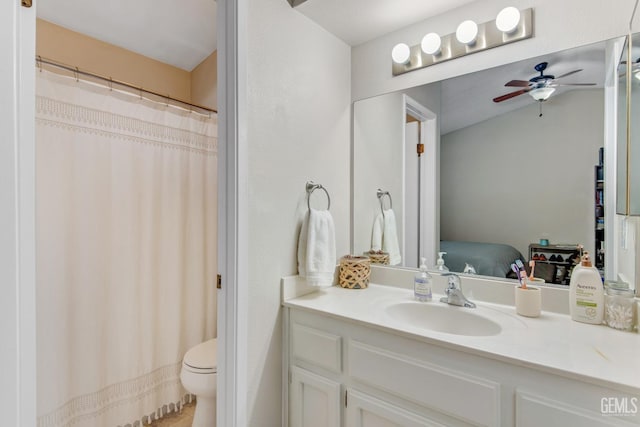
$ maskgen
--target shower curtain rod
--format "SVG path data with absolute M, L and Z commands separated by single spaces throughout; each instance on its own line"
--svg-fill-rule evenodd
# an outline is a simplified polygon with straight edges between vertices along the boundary
M 90 72 L 49 59 L 37 55 L 36 58 L 36 62 L 41 69 L 43 63 L 44 64 L 66 70 L 72 72 L 75 76 L 82 75 L 102 80 L 111 84 L 114 84 L 135 90 L 139 92 L 149 94 L 184 105 L 211 113 L 217 113 L 217 110 L 206 107 L 175 98 L 168 95 L 164 95 L 154 91 L 122 81 L 113 79 L 105 76 Z

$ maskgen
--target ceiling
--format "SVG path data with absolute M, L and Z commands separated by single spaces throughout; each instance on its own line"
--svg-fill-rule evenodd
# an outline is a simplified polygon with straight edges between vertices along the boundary
M 98 39 L 188 71 L 192 70 L 213 52 L 217 48 L 216 27 L 216 16 L 217 4 L 215 0 L 108 0 L 48 0 L 37 3 L 37 14 L 39 18 Z
M 475 0 L 308 0 L 296 8 L 296 9 L 351 46 L 355 46 L 410 25 L 459 7 Z
M 70 29 L 175 66 L 190 71 L 216 49 L 216 0 L 109 0 L 49 0 L 38 3 L 38 17 Z M 549 62 L 548 74 L 558 75 L 580 68 L 585 70 L 567 78 L 565 82 L 596 82 L 601 88 L 604 80 L 604 43 L 552 54 L 442 81 L 441 130 L 443 134 L 505 113 L 532 103 L 532 98 L 525 94 L 498 104 L 491 102 L 494 97 L 510 92 L 512 88 L 503 87 L 506 82 L 513 79 L 527 80 L 535 75 L 534 65 L 543 61 Z M 473 0 L 308 0 L 296 9 L 351 45 L 356 45 L 468 3 Z M 553 98 L 562 94 L 568 88 L 559 88 L 548 102 L 553 102 Z
M 539 74 L 533 67 L 543 61 L 549 64 L 544 75 L 550 74 L 556 77 L 573 70 L 582 69 L 582 71 L 557 81 L 559 83 L 596 83 L 595 89 L 604 87 L 605 71 L 605 41 L 594 44 L 550 54 L 445 80 L 441 84 L 441 111 L 440 124 L 441 134 L 445 134 L 535 103 L 531 96 L 524 94 L 499 103 L 494 103 L 493 98 L 520 89 L 516 87 L 504 87 L 505 83 L 511 80 L 527 80 Z M 558 87 L 556 91 L 545 103 L 553 103 L 555 98 L 570 90 L 585 90 L 572 87 Z M 531 119 L 537 119 L 536 115 Z M 586 89 L 595 88 L 591 86 Z

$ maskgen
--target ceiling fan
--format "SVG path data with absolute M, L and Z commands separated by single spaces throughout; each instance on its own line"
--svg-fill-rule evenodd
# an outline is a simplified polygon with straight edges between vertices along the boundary
M 523 80 L 512 80 L 506 83 L 505 86 L 512 87 L 521 87 L 522 89 L 494 98 L 493 101 L 497 103 L 507 100 L 525 93 L 529 93 L 535 100 L 541 102 L 548 99 L 558 86 L 593 86 L 597 84 L 593 83 L 559 83 L 555 81 L 582 71 L 582 69 L 578 69 L 568 72 L 557 77 L 549 74 L 543 74 L 549 64 L 546 62 L 542 62 L 533 67 L 540 75 L 535 76 L 527 81 Z
M 639 58 L 631 63 L 631 75 L 637 79 L 640 80 L 640 56 Z M 624 66 L 623 70 L 619 75 L 620 78 L 626 76 L 626 67 L 627 61 L 622 61 L 619 66 Z

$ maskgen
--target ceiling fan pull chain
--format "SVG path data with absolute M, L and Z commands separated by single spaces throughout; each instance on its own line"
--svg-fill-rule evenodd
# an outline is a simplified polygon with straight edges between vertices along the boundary
M 539 117 L 542 117 L 543 116 L 542 109 L 542 101 L 538 101 L 539 105 Z

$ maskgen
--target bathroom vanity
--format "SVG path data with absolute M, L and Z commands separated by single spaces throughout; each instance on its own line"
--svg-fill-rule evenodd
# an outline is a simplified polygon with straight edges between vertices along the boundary
M 640 372 L 640 335 L 574 322 L 565 314 L 544 311 L 538 319 L 516 316 L 513 305 L 479 301 L 466 293 L 478 306 L 474 309 L 450 306 L 438 301 L 444 287 L 442 278 L 435 276 L 434 281 L 434 301 L 427 303 L 414 302 L 411 289 L 373 284 L 363 291 L 334 287 L 311 291 L 298 276 L 283 279 L 284 331 L 285 412 L 289 426 L 361 426 L 533 426 L 621 426 L 640 425 Z M 507 294 L 496 297 L 508 301 Z M 471 279 L 464 277 L 463 288 Z

